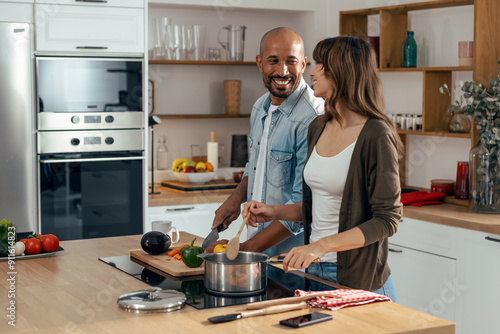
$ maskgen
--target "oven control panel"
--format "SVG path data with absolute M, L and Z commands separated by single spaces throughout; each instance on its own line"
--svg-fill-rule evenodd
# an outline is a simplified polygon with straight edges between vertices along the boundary
M 76 113 L 50 112 L 38 113 L 38 130 L 42 131 L 61 130 L 91 130 L 114 129 L 131 129 L 144 128 L 145 121 L 143 112 L 111 112 L 89 113 Z
M 126 130 L 104 131 L 69 131 L 39 132 L 37 138 L 38 154 L 63 153 L 79 153 L 94 152 L 117 151 L 137 151 L 144 150 L 144 130 Z

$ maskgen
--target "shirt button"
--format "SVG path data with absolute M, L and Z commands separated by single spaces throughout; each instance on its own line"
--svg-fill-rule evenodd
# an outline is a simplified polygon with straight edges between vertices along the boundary
M 274 121 L 272 121 L 271 124 L 274 125 Z
M 254 167 L 254 170 L 256 170 L 256 167 Z

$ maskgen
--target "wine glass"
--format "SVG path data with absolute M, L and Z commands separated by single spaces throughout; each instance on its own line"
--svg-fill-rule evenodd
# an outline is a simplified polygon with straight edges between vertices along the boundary
M 171 59 L 175 59 L 179 61 L 180 57 L 177 52 L 177 51 L 180 45 L 180 38 L 179 25 L 168 25 L 167 28 L 168 44 L 168 48 L 170 52 L 170 55 Z

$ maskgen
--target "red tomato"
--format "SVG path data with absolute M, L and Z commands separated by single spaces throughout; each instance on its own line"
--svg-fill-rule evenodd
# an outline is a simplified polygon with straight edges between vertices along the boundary
M 24 243 L 26 247 L 26 242 L 30 239 L 20 239 L 19 241 Z
M 26 241 L 25 246 L 26 246 L 25 253 L 28 255 L 36 254 L 41 253 L 42 249 L 42 245 L 39 239 L 35 238 L 31 238 Z
M 49 235 L 45 235 L 41 236 L 41 241 L 43 250 L 46 252 L 52 252 L 58 249 L 59 245 L 59 239 L 55 236 L 51 234 L 47 234 Z

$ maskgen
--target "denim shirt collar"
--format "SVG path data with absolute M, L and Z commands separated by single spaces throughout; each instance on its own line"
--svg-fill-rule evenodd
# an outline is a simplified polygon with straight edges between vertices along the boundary
M 277 110 L 281 111 L 284 114 L 288 117 L 296 104 L 300 99 L 304 92 L 307 87 L 307 85 L 304 79 L 305 78 L 301 78 L 299 85 L 292 94 L 287 97 L 280 105 Z M 271 97 L 269 93 L 264 103 L 263 108 L 267 116 L 269 108 L 271 104 Z

